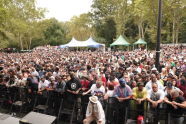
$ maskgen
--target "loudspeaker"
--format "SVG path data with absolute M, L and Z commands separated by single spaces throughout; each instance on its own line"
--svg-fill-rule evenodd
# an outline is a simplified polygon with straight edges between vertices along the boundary
M 30 123 L 26 120 L 23 119 L 19 121 L 19 124 L 32 124 Z

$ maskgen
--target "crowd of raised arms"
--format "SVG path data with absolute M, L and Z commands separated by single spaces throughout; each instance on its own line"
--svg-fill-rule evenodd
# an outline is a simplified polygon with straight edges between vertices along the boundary
M 115 97 L 119 102 L 123 102 L 133 98 L 138 109 L 144 109 L 143 105 L 140 105 L 145 101 L 149 101 L 151 108 L 157 108 L 160 103 L 166 103 L 169 107 L 170 113 L 177 113 L 178 117 L 173 115 L 173 119 L 177 121 L 177 123 L 183 123 L 183 119 L 182 114 L 185 112 L 186 104 L 186 51 L 185 47 L 165 46 L 161 48 L 160 65 L 158 69 L 155 66 L 155 51 L 150 51 L 138 49 L 131 51 L 107 51 L 103 52 L 93 51 L 95 52 L 87 51 L 70 51 L 44 47 L 39 49 L 36 49 L 28 53 L 0 53 L 0 84 L 8 87 L 12 87 L 16 86 L 21 87 L 26 87 L 29 93 L 36 92 L 41 95 L 43 91 L 58 91 L 62 93 L 67 92 L 73 96 L 72 99 L 79 94 L 85 95 L 89 94 L 93 96 L 97 96 L 104 107 L 104 102 L 101 101 L 109 99 L 109 97 Z M 139 112 L 140 116 L 144 114 Z M 85 120 L 84 123 L 88 123 Z M 103 121 L 99 122 L 103 124 Z

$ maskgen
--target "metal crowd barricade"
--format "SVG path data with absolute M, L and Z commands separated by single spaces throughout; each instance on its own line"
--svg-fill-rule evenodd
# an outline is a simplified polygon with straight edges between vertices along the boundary
M 48 109 L 48 104 L 50 97 L 50 93 L 46 90 L 45 90 L 41 93 L 43 94 L 37 94 L 35 100 L 33 111 L 44 113 L 46 114 L 46 113 Z
M 118 122 L 118 115 L 117 117 L 118 113 L 118 99 L 117 101 L 116 97 L 109 97 L 106 101 L 106 106 L 105 110 L 106 116 L 107 124 L 117 124 Z
M 26 87 L 14 87 L 13 91 L 18 91 L 16 93 L 14 92 L 15 93 L 14 98 L 12 101 L 12 104 L 10 108 L 10 114 L 12 112 L 13 108 L 13 107 L 21 109 L 19 110 L 19 114 L 21 114 L 23 108 L 26 108 L 26 106 L 28 102 L 28 91 Z
M 130 101 L 130 105 L 127 111 L 127 113 L 125 117 L 127 121 L 125 123 L 129 124 L 130 123 L 136 123 L 137 119 L 138 116 L 142 114 L 143 118 L 143 123 L 152 123 L 160 121 L 164 121 L 165 123 L 166 124 L 168 123 L 168 114 L 166 110 L 167 108 L 166 109 L 166 104 L 164 103 L 160 104 L 158 108 L 152 110 L 151 108 L 150 110 L 150 103 L 146 101 L 144 101 L 144 108 L 140 109 L 141 108 L 134 107 L 137 105 L 134 100 L 131 99 Z
M 6 86 L 4 85 L 0 85 L 0 108 L 2 108 L 4 104 L 4 103 L 8 101 L 8 90 Z
M 174 115 L 181 117 L 183 119 L 180 119 L 184 121 L 181 123 L 181 124 L 185 124 L 186 122 L 186 110 L 185 108 L 183 115 L 177 115 L 175 112 L 174 114 L 168 113 L 167 115 L 168 117 L 167 124 L 173 124 L 175 122 L 172 122 L 172 116 L 176 116 Z M 178 124 L 180 124 L 180 123 L 178 119 L 176 122 Z
M 81 111 L 83 116 L 82 119 L 84 119 L 85 118 L 87 106 L 89 102 L 89 98 L 91 95 L 92 94 L 88 94 L 83 96 L 82 94 L 81 99 L 81 107 L 82 105 L 81 109 L 83 109 Z
M 115 97 L 109 97 L 107 101 L 106 99 L 106 105 L 105 109 L 106 121 L 107 124 L 121 124 L 119 123 L 123 124 L 123 123 L 125 124 L 127 122 L 128 114 L 128 110 L 130 106 L 129 104 L 129 100 L 123 101 L 124 102 L 119 102 L 117 98 Z
M 52 95 L 51 96 L 53 100 L 52 105 L 53 106 L 49 105 L 54 109 L 54 115 L 57 116 L 59 111 L 61 101 L 63 98 L 63 94 L 64 96 L 63 92 L 57 90 L 53 90 L 55 91 L 52 91 Z
M 59 123 L 60 117 L 63 115 L 69 115 L 70 117 L 70 122 L 68 123 L 72 124 L 74 119 L 75 114 L 76 104 L 77 104 L 76 99 L 73 99 L 73 102 L 71 98 L 69 98 L 69 96 L 70 94 L 66 92 L 63 94 L 63 95 L 60 105 L 60 106 L 57 119 L 57 123 Z
M 130 100 L 130 106 L 128 111 L 130 111 L 129 115 L 127 115 L 131 118 L 129 119 L 135 119 L 133 120 L 137 119 L 138 114 L 139 115 L 144 116 L 144 119 L 146 117 L 147 107 L 148 102 L 147 101 L 143 101 L 141 104 L 137 104 L 135 100 L 131 99 Z
M 166 103 L 161 103 L 156 107 L 158 108 L 151 108 L 150 105 L 152 103 L 148 102 L 146 103 L 148 103 L 147 106 L 146 116 L 144 120 L 146 124 L 147 123 L 158 123 L 164 121 L 165 124 L 169 123 L 168 122 L 168 118 L 167 105 Z

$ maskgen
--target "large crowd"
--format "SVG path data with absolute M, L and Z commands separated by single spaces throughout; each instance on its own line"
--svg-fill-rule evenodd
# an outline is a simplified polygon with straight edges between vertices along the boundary
M 105 101 L 112 97 L 116 98 L 119 103 L 125 103 L 124 107 L 128 105 L 126 101 L 133 100 L 133 103 L 137 110 L 141 110 L 137 114 L 144 117 L 145 102 L 148 101 L 150 109 L 152 112 L 159 108 L 162 103 L 167 105 L 169 113 L 171 113 L 171 123 L 183 124 L 184 120 L 183 114 L 184 115 L 186 107 L 186 47 L 164 46 L 161 49 L 160 64 L 159 68 L 155 68 L 155 51 L 150 51 L 139 49 L 131 51 L 107 51 L 103 52 L 93 51 L 69 51 L 50 48 L 40 49 L 36 49 L 28 53 L 0 53 L 0 84 L 7 87 L 25 87 L 28 89 L 28 93 L 32 94 L 34 92 L 41 95 L 43 91 L 52 91 L 54 90 L 63 93 L 67 92 L 72 96 L 67 98 L 73 101 L 76 97 L 78 102 L 79 101 L 78 97 L 80 93 L 83 96 L 89 94 L 97 97 L 101 104 L 100 104 L 104 109 Z M 94 112 L 93 115 L 99 124 L 105 123 L 104 111 L 97 115 Z M 92 116 L 89 109 L 90 105 L 88 105 L 86 118 L 83 122 L 87 124 L 94 119 L 88 116 Z M 122 118 L 120 120 L 122 123 Z

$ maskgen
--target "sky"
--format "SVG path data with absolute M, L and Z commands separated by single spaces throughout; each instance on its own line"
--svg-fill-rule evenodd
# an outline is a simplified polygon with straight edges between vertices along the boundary
M 37 7 L 39 7 L 46 8 L 47 10 L 46 14 L 45 15 L 46 18 L 50 18 L 54 17 L 60 21 L 68 21 L 74 16 L 79 16 L 80 14 L 89 12 L 91 9 L 92 0 L 37 0 L 37 5 L 36 3 Z

